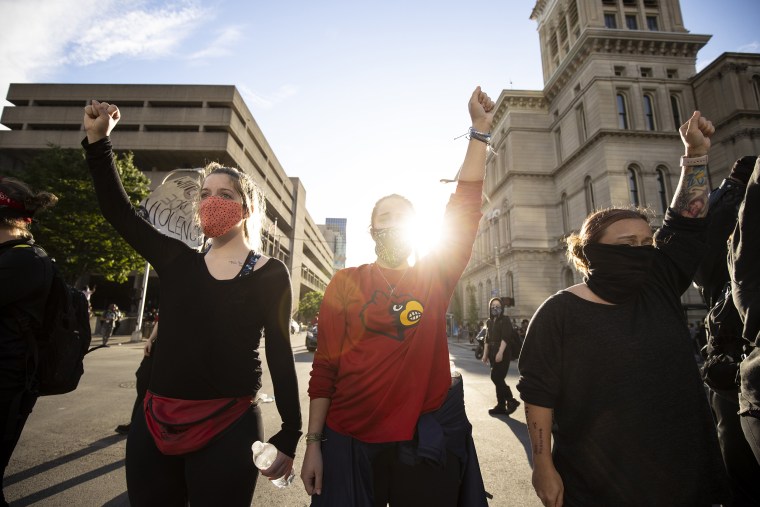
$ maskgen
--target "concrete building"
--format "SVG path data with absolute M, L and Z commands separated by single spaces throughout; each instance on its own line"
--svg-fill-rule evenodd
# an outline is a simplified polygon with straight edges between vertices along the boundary
M 242 169 L 251 176 L 267 196 L 267 223 L 264 228 L 264 253 L 282 259 L 290 270 L 295 304 L 307 291 L 318 290 L 323 292 L 333 273 L 334 253 L 305 207 L 306 190 L 298 178 L 287 176 L 235 86 L 179 85 L 30 84 L 11 84 L 6 99 L 16 107 L 4 107 L 1 121 L 10 131 L 0 131 L 0 162 L 4 168 L 20 168 L 29 159 L 52 143 L 65 148 L 79 148 L 84 134 L 82 123 L 83 108 L 89 99 L 96 98 L 115 103 L 120 107 L 122 118 L 112 138 L 116 151 L 133 151 L 135 163 L 151 180 L 155 188 L 170 170 L 201 167 L 212 161 Z
M 336 271 L 345 268 L 346 256 L 347 236 L 346 232 L 347 228 L 347 219 L 343 218 L 326 218 L 326 223 L 319 226 L 332 249 L 335 254 L 334 261 L 334 267 Z
M 725 53 L 697 74 L 695 65 L 697 52 L 709 42 L 710 35 L 690 34 L 683 24 L 679 0 L 537 0 L 531 16 L 538 26 L 545 86 L 543 90 L 503 90 L 497 101 L 492 143 L 496 154 L 488 157 L 485 191 L 488 197 L 471 261 L 459 285 L 459 300 L 465 302 L 464 315 L 470 315 L 467 305 L 473 295 L 479 318 L 487 317 L 487 300 L 494 295 L 514 297 L 515 305 L 509 312 L 514 319 L 530 318 L 546 297 L 582 279 L 566 261 L 563 239 L 579 229 L 588 212 L 613 205 L 642 205 L 656 212 L 655 225 L 659 225 L 679 179 L 679 156 L 684 152 L 677 129 L 698 108 L 716 127 L 709 163 L 712 187 L 718 186 L 738 157 L 760 153 L 760 54 Z M 683 298 L 685 308 L 698 307 L 702 302 L 691 289 Z M 689 320 L 701 317 L 699 311 L 692 311 Z

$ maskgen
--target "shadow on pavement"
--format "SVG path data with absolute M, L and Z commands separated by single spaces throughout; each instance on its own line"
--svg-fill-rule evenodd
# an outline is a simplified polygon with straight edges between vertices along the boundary
M 26 506 L 31 505 L 83 483 L 89 481 L 118 469 L 123 468 L 125 463 L 123 459 L 72 478 L 29 495 L 18 499 L 13 502 L 13 506 Z M 106 504 L 114 506 L 122 504 L 110 504 L 122 496 L 122 495 Z M 15 474 L 16 477 L 21 474 Z
M 4 479 L 4 484 L 7 486 L 27 479 L 88 455 L 110 446 L 122 440 L 126 439 L 126 435 L 117 435 L 119 434 L 106 437 L 91 443 L 88 447 L 79 450 L 35 466 L 26 470 L 21 471 L 9 476 Z
M 128 493 L 126 491 L 114 498 L 103 504 L 103 507 L 129 507 L 130 505 L 128 497 Z
M 527 425 L 520 421 L 507 416 L 492 416 L 502 421 L 506 424 L 521 443 L 525 451 L 527 459 L 531 468 L 533 467 L 531 447 Z

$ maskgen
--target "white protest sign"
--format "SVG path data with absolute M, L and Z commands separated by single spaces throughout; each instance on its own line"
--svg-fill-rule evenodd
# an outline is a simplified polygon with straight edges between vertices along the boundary
M 147 197 L 142 201 L 138 209 L 144 218 L 165 235 L 179 239 L 187 245 L 196 249 L 201 246 L 203 238 L 202 231 L 195 217 L 194 206 L 200 188 L 201 174 L 199 169 L 178 169 L 168 174 L 161 184 Z

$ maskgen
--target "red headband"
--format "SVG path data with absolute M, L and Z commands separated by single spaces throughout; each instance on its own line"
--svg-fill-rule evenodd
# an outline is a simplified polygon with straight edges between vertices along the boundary
M 15 200 L 11 198 L 1 191 L 0 192 L 0 208 L 8 208 L 22 211 L 26 216 L 20 218 L 28 223 L 32 222 L 31 216 L 28 216 L 28 213 L 23 203 L 19 201 Z

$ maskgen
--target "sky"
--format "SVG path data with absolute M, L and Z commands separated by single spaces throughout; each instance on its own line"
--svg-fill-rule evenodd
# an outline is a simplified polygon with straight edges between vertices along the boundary
M 306 208 L 316 223 L 324 223 L 326 217 L 348 218 L 347 266 L 374 261 L 373 243 L 367 232 L 373 203 L 385 194 L 400 193 L 414 201 L 420 222 L 419 237 L 429 243 L 437 230 L 452 186 L 439 183 L 440 178 L 453 178 L 461 164 L 467 141 L 461 137 L 470 125 L 466 104 L 473 89 L 479 84 L 495 101 L 503 89 L 542 90 L 543 81 L 536 23 L 529 19 L 535 0 L 511 0 L 471 2 L 446 0 L 283 0 L 279 1 L 247 0 L 0 0 L 0 97 L 6 97 L 9 82 L 195 84 L 231 84 L 237 87 L 288 176 L 301 178 L 307 193 Z M 760 52 L 760 0 L 680 0 L 685 27 L 693 33 L 713 35 L 697 57 L 698 71 L 724 52 Z

